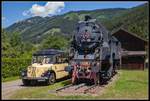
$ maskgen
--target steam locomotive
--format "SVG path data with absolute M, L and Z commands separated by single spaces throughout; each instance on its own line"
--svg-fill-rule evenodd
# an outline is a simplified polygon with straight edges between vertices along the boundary
M 105 27 L 95 19 L 92 19 L 90 16 L 86 15 L 84 21 L 79 21 L 76 28 L 75 33 L 71 42 L 71 44 L 69 52 L 69 66 L 66 70 L 72 75 L 72 84 L 77 84 L 81 82 L 90 83 L 88 82 L 95 84 L 99 84 L 104 81 L 108 81 L 113 75 L 117 73 L 116 70 L 118 66 L 119 68 L 121 55 L 120 53 L 121 45 L 119 41 L 107 31 Z

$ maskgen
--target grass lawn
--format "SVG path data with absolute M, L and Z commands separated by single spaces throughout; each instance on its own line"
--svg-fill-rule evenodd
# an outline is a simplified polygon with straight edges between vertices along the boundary
M 14 77 L 2 78 L 2 82 L 12 81 L 15 80 L 19 79 L 19 76 L 14 76 Z
M 60 82 L 53 84 L 55 85 L 35 87 L 27 88 L 19 90 L 15 93 L 14 94 L 10 99 L 148 99 L 148 70 L 141 71 L 139 70 L 120 70 L 118 76 L 118 80 L 117 80 L 113 83 L 107 87 L 105 89 L 102 95 L 98 96 L 83 96 L 57 96 L 53 94 L 48 93 L 49 90 L 55 89 L 59 87 L 63 86 L 70 83 L 67 81 Z

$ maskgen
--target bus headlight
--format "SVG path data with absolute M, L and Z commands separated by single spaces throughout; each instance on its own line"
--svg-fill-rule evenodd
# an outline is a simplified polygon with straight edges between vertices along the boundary
M 26 74 L 23 72 L 20 74 L 23 76 Z
M 27 72 L 28 71 L 24 70 L 22 71 L 21 72 L 21 76 L 23 77 L 27 76 Z

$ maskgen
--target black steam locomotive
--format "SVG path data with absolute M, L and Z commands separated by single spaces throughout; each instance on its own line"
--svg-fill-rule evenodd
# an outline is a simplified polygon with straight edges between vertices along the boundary
M 72 40 L 70 49 L 69 54 L 69 58 L 70 62 L 69 63 L 70 65 L 67 70 L 68 71 L 72 74 L 72 83 L 75 84 L 79 83 L 80 82 L 84 82 L 88 83 L 91 82 L 95 84 L 98 84 L 104 81 L 108 81 L 116 72 L 116 68 L 119 66 L 120 62 L 121 55 L 120 54 L 120 50 L 121 46 L 119 41 L 108 32 L 101 24 L 96 21 L 96 19 L 93 19 L 89 16 L 85 16 L 85 20 L 83 21 L 79 21 L 76 28 L 75 33 Z

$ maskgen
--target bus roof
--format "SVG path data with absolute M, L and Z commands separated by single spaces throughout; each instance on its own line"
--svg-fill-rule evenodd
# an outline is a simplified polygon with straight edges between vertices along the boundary
M 64 53 L 63 51 L 54 49 L 43 49 L 45 50 L 41 50 L 34 53 L 33 56 L 38 56 L 51 55 L 61 54 Z

